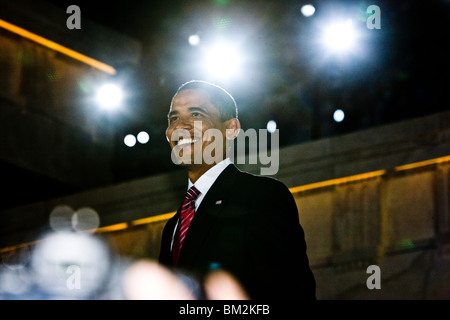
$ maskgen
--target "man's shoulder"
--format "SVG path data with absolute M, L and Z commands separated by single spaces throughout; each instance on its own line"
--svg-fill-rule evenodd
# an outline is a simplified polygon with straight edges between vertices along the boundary
M 262 189 L 271 190 L 275 189 L 282 190 L 289 190 L 287 186 L 281 181 L 271 176 L 266 176 L 255 174 L 250 172 L 244 171 L 236 167 L 237 171 L 237 183 L 248 186 L 249 185 L 257 189 Z
M 265 176 L 243 171 L 237 168 L 237 172 L 234 186 L 235 188 L 233 194 L 239 202 L 254 208 L 258 208 L 258 214 L 260 215 L 266 213 L 268 217 L 272 217 L 273 214 L 283 215 L 290 221 L 297 223 L 299 222 L 291 219 L 298 219 L 298 215 L 297 208 L 294 197 L 286 184 L 272 176 Z M 273 209 L 277 207 L 277 211 Z

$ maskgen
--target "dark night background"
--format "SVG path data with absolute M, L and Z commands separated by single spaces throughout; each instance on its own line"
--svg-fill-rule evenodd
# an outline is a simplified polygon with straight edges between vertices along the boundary
M 176 169 L 170 160 L 170 153 L 165 137 L 166 117 L 171 97 L 178 86 L 187 80 L 204 78 L 196 62 L 199 57 L 198 47 L 191 47 L 187 40 L 190 34 L 199 34 L 203 44 L 218 34 L 237 39 L 248 58 L 242 68 L 240 77 L 227 82 L 218 82 L 234 96 L 238 104 L 242 128 L 264 129 L 268 120 L 276 120 L 280 133 L 280 147 L 325 138 L 448 110 L 449 58 L 448 51 L 450 2 L 442 0 L 424 1 L 262 1 L 212 0 L 186 1 L 50 1 L 64 11 L 71 3 L 80 6 L 82 19 L 90 19 L 135 39 L 142 44 L 142 60 L 138 66 L 115 66 L 119 74 L 128 74 L 127 86 L 131 93 L 127 102 L 134 111 L 113 120 L 118 129 L 115 171 L 115 183 Z M 329 19 L 343 15 L 351 19 L 361 35 L 357 44 L 360 52 L 342 57 L 326 56 L 317 41 L 318 31 Z M 17 172 L 24 175 L 31 185 L 38 185 L 45 181 L 47 187 L 22 199 L 23 203 L 54 197 L 81 190 L 29 173 Z M 145 129 L 150 135 L 150 143 L 129 148 L 122 143 L 126 133 L 136 133 Z M 377 4 L 381 10 L 381 29 L 368 29 L 365 23 L 367 6 Z M 314 16 L 306 18 L 301 14 L 300 9 L 304 3 L 312 3 L 317 10 Z M 345 111 L 345 119 L 340 124 L 333 121 L 333 111 L 338 108 Z M 8 172 L 10 168 L 5 164 L 2 169 Z

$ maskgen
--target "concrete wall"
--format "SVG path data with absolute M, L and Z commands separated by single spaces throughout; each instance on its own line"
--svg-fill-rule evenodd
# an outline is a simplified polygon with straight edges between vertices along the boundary
M 1 139 L 0 160 L 18 167 L 79 189 L 107 184 L 113 181 L 111 163 L 114 156 L 114 128 L 108 115 L 99 111 L 94 100 L 96 91 L 101 84 L 112 79 L 120 73 L 112 75 L 5 28 L 0 28 L 0 135 Z M 83 18 L 81 30 L 69 30 L 66 26 L 67 15 L 65 10 L 40 1 L 19 0 L 15 1 L 6 1 L 0 0 L 0 19 L 53 42 L 119 69 L 137 64 L 140 58 L 140 43 Z
M 406 170 L 387 172 L 379 176 L 350 182 L 336 183 L 331 186 L 304 191 L 295 194 L 300 213 L 301 222 L 306 230 L 309 254 L 318 282 L 318 290 L 321 298 L 338 299 L 398 299 L 449 298 L 446 287 L 449 283 L 447 274 L 440 272 L 449 265 L 450 256 L 446 253 L 448 232 L 448 215 L 449 193 L 448 186 L 450 165 L 448 157 L 446 162 L 421 166 Z M 379 265 L 381 272 L 381 290 L 367 290 L 366 281 L 370 274 L 366 274 L 367 267 L 374 264 Z
M 450 111 L 350 134 L 291 146 L 279 150 L 279 170 L 275 176 L 290 187 L 298 206 L 301 222 L 305 230 L 311 264 L 317 280 L 318 299 L 450 299 L 450 142 Z M 116 252 L 123 257 L 156 259 L 159 253 L 160 236 L 167 218 L 176 210 L 185 191 L 187 178 L 183 169 L 105 187 L 96 187 L 111 183 L 112 133 L 109 129 L 107 117 L 93 114 L 89 101 L 95 86 L 110 75 L 0 28 L 0 160 L 75 186 L 92 189 L 67 196 L 0 211 L 0 252 L 2 260 L 33 246 L 50 229 L 49 216 L 55 208 L 62 205 L 70 206 L 75 211 L 85 207 L 95 209 L 101 222 L 97 232 L 105 237 Z M 140 48 L 137 42 L 83 19 L 81 30 L 71 31 L 66 28 L 67 13 L 41 1 L 14 0 L 0 0 L 0 18 L 63 45 L 118 68 L 126 68 L 140 62 Z M 381 274 L 381 289 L 368 289 L 366 282 L 370 275 L 366 269 L 371 265 L 379 265 Z M 257 173 L 263 165 L 238 164 L 242 169 Z
M 290 187 L 299 208 L 300 220 L 305 230 L 311 264 L 317 280 L 317 293 L 319 299 L 427 299 L 450 298 L 450 212 L 450 112 L 448 112 L 336 137 L 280 149 L 280 170 L 276 176 Z M 7 248 L 30 240 L 47 227 L 49 214 L 54 207 L 65 203 L 75 209 L 88 206 L 98 211 L 101 223 L 99 230 L 118 253 L 126 257 L 156 259 L 159 253 L 160 236 L 166 220 L 178 206 L 186 187 L 186 175 L 181 169 L 171 173 L 154 176 L 19 208 L 12 209 L 2 213 L 3 254 L 15 247 Z M 369 276 L 366 269 L 371 265 L 379 265 L 381 274 L 381 289 L 368 289 L 366 282 Z M 240 165 L 241 168 L 259 172 L 258 165 L 250 166 Z

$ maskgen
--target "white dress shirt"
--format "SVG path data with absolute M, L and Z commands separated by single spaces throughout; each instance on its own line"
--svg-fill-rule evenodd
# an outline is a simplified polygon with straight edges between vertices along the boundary
M 211 168 L 206 172 L 197 180 L 195 184 L 193 184 L 188 178 L 188 190 L 194 185 L 201 192 L 197 198 L 195 202 L 195 209 L 197 210 L 203 199 L 206 194 L 217 178 L 222 172 L 231 162 L 230 158 L 225 158 L 227 159 L 221 161 Z
M 202 201 L 204 197 L 218 177 L 228 165 L 232 163 L 230 158 L 226 158 L 211 168 L 207 171 L 193 184 L 189 178 L 188 181 L 188 190 L 194 185 L 200 192 L 200 194 L 195 201 L 195 210 L 197 210 Z M 178 225 L 178 221 L 174 229 L 171 246 L 172 247 L 175 234 Z

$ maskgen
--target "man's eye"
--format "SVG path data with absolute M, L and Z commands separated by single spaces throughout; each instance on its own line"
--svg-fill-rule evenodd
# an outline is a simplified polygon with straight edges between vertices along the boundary
M 194 117 L 199 117 L 204 116 L 199 112 L 193 112 L 191 115 Z
M 178 116 L 174 116 L 169 118 L 169 122 L 171 123 L 177 120 L 178 120 L 179 117 Z

